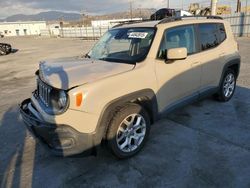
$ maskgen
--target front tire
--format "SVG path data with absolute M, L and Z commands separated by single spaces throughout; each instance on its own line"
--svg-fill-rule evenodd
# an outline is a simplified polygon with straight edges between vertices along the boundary
M 113 118 L 108 128 L 107 135 L 107 143 L 108 147 L 116 157 L 122 159 L 131 157 L 138 153 L 143 147 L 149 134 L 150 128 L 150 121 L 149 116 L 146 110 L 141 106 L 137 104 L 128 104 L 118 109 Z
M 217 99 L 218 100 L 222 102 L 226 102 L 230 100 L 233 96 L 235 91 L 236 85 L 236 75 L 234 71 L 230 69 L 228 69 L 225 73 L 223 77 L 223 79 L 219 89 L 219 91 L 216 97 Z

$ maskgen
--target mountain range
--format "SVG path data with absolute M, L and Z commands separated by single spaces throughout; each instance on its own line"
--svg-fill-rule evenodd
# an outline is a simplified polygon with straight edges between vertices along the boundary
M 43 12 L 36 14 L 28 15 L 22 14 L 18 14 L 10 16 L 4 19 L 0 19 L 0 21 L 12 22 L 19 21 L 51 21 L 60 20 L 62 19 L 66 21 L 75 20 L 79 20 L 81 17 L 81 15 L 77 13 L 68 13 L 56 11 L 49 11 L 47 12 Z
M 78 21 L 82 19 L 82 15 L 78 13 L 69 13 L 57 11 L 49 11 L 47 12 L 43 12 L 36 14 L 28 15 L 22 14 L 18 14 L 10 16 L 4 19 L 0 19 L 0 22 L 7 22 L 26 21 L 56 21 L 60 20 L 69 21 Z M 107 14 L 103 15 L 88 15 L 87 18 L 90 19 L 113 19 L 130 18 L 131 16 L 129 11 L 123 11 L 125 12 L 120 12 Z M 133 12 L 132 16 L 135 17 L 149 18 L 149 17 L 152 13 L 156 11 L 155 9 L 134 9 Z

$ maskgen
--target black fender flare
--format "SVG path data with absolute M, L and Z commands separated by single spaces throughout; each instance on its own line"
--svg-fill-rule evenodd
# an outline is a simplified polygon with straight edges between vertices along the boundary
M 225 73 L 228 68 L 233 65 L 238 65 L 238 68 L 236 78 L 238 78 L 240 70 L 241 60 L 240 58 L 237 58 L 233 59 L 227 62 L 224 66 L 222 70 L 221 78 L 220 79 L 219 86 L 221 86 L 223 79 Z
M 145 110 L 151 110 L 150 115 L 152 119 L 153 122 L 157 120 L 158 118 L 158 106 L 156 96 L 153 90 L 151 89 L 143 89 L 120 97 L 113 100 L 106 104 L 102 111 L 98 121 L 96 129 L 95 144 L 96 146 L 100 145 L 100 144 L 104 137 L 108 126 L 108 122 L 110 122 L 112 115 L 115 111 L 117 107 L 122 106 L 127 103 L 132 102 L 136 100 L 141 98 L 146 100 L 148 103 L 148 108 L 151 108 Z

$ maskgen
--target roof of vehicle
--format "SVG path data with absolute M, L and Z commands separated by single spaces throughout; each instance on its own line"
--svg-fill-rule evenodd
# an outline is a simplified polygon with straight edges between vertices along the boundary
M 161 24 L 171 23 L 179 21 L 184 21 L 184 23 L 187 19 L 188 21 L 193 20 L 211 21 L 212 20 L 221 21 L 224 19 L 218 16 L 183 16 L 181 17 L 170 17 L 160 20 L 154 20 L 156 21 L 149 20 L 135 21 L 131 21 L 123 22 L 113 27 L 114 28 L 120 28 L 143 27 L 156 27 L 156 25 Z

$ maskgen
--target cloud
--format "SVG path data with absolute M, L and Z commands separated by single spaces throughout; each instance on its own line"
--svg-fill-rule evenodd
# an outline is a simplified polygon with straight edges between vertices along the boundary
M 25 6 L 18 4 L 14 4 L 16 5 L 5 6 L 0 8 L 0 18 L 4 18 L 15 14 L 35 14 L 41 12 L 46 11 L 45 9 L 35 8 Z
M 0 17 L 6 17 L 15 14 L 32 14 L 44 11 L 54 10 L 72 12 L 83 12 L 93 14 L 100 14 L 120 11 L 129 10 L 129 0 L 90 0 L 92 1 L 84 0 L 62 0 L 58 1 L 52 0 L 10 0 L 4 1 L 0 0 Z M 134 8 L 158 8 L 167 6 L 167 0 L 133 0 L 132 3 Z

